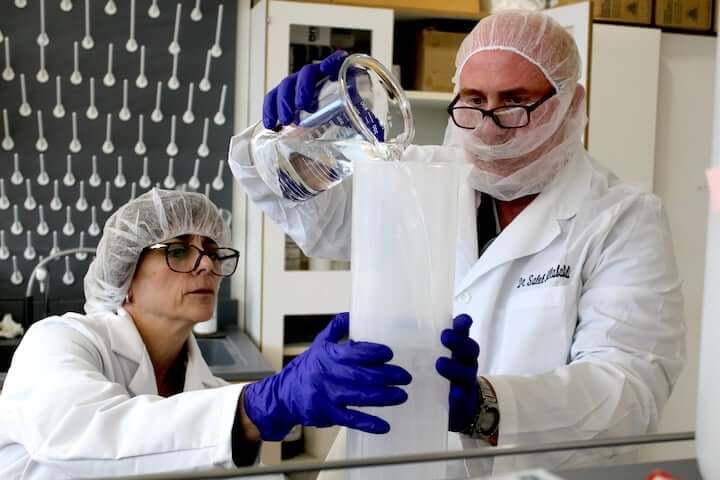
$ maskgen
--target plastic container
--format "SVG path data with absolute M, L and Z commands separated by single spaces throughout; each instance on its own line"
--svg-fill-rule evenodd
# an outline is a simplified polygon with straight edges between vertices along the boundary
M 378 342 L 390 346 L 394 353 L 392 362 L 406 368 L 414 378 L 406 390 L 410 398 L 403 405 L 392 407 L 362 408 L 390 422 L 391 430 L 387 435 L 374 435 L 352 430 L 347 431 L 347 458 L 441 451 L 447 449 L 449 383 L 435 372 L 435 359 L 448 353 L 440 344 L 440 332 L 451 325 L 457 225 L 458 163 L 364 160 L 354 162 L 352 230 L 352 296 L 350 336 L 353 340 Z M 443 463 L 395 466 L 351 472 L 351 477 L 395 480 L 445 478 Z
M 346 58 L 339 72 L 338 81 L 322 80 L 318 101 L 318 109 L 312 113 L 302 112 L 296 124 L 285 127 L 279 132 L 257 128 L 251 140 L 254 163 L 260 176 L 274 193 L 292 201 L 304 201 L 330 188 L 352 174 L 355 155 L 364 156 L 357 146 L 362 143 L 365 150 L 371 151 L 381 144 L 400 151 L 410 144 L 414 136 L 414 125 L 409 103 L 402 89 L 389 71 L 375 59 L 366 55 L 354 54 Z

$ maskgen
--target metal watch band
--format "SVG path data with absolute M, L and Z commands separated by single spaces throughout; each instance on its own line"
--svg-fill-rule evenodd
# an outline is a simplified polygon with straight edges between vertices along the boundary
M 484 377 L 480 377 L 478 383 L 478 388 L 480 400 L 480 405 L 477 413 L 468 427 L 462 433 L 477 439 L 483 440 L 492 446 L 496 446 L 498 438 L 500 415 L 496 395 L 492 386 Z
M 481 434 L 488 443 L 493 446 L 497 445 L 499 431 L 500 413 L 496 394 L 492 385 L 486 378 L 480 377 L 478 383 L 482 399 L 481 408 L 481 414 L 478 419 L 479 423 L 478 428 Z M 483 430 L 480 428 L 483 423 L 489 419 L 483 418 L 483 414 L 492 418 L 492 427 L 488 430 Z
M 482 399 L 482 403 L 486 403 L 492 406 L 496 407 L 498 406 L 497 397 L 494 389 L 487 379 L 480 377 L 478 382 Z

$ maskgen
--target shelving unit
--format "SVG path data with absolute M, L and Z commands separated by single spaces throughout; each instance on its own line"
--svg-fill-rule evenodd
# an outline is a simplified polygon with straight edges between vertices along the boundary
M 260 241 L 255 240 L 258 252 L 248 252 L 248 256 L 261 258 L 260 272 L 254 272 L 250 276 L 260 280 L 263 288 L 249 301 L 261 303 L 261 335 L 259 339 L 263 353 L 276 370 L 281 368 L 285 352 L 283 325 L 287 316 L 319 314 L 331 314 L 348 310 L 350 305 L 350 272 L 333 270 L 319 271 L 287 270 L 285 263 L 285 236 L 281 229 L 268 219 L 264 219 L 259 212 L 253 212 L 255 219 L 249 219 L 249 226 L 256 227 L 253 233 Z M 291 34 L 294 26 L 308 26 L 315 28 L 329 27 L 346 31 L 370 32 L 370 54 L 388 66 L 392 61 L 393 11 L 388 9 L 354 7 L 269 0 L 263 0 L 253 7 L 253 26 L 263 29 L 262 36 L 268 42 L 260 48 L 264 53 L 263 64 L 266 58 L 273 60 L 266 63 L 266 70 L 255 72 L 251 85 L 250 98 L 263 98 L 264 93 L 288 74 L 291 61 L 291 41 L 297 41 Z M 310 48 L 313 41 L 309 40 L 299 46 L 306 45 Z M 252 36 L 262 41 L 260 32 Z M 252 105 L 257 113 L 262 105 Z
M 258 342 L 264 355 L 275 369 L 279 370 L 285 362 L 304 351 L 312 338 L 286 339 L 286 323 L 291 322 L 306 322 L 313 335 L 322 329 L 332 314 L 350 310 L 351 275 L 349 270 L 292 270 L 293 265 L 285 263 L 286 241 L 284 232 L 253 206 L 249 206 L 247 222 L 248 240 L 247 302 L 246 315 L 250 335 Z M 369 51 L 355 50 L 370 54 L 386 65 L 392 65 L 392 51 L 394 18 L 392 9 L 367 8 L 270 0 L 261 0 L 252 7 L 251 57 L 252 65 L 266 65 L 250 73 L 250 118 L 261 118 L 262 99 L 265 93 L 289 74 L 294 58 L 307 58 L 308 50 L 322 57 L 326 50 L 306 38 L 303 43 L 298 43 L 297 32 L 315 29 L 310 37 L 322 29 L 321 35 L 326 35 L 328 26 L 346 41 L 355 31 L 362 40 L 369 36 L 370 42 L 360 42 L 369 46 Z M 321 429 L 305 428 L 303 437 L 305 453 L 285 461 L 313 461 L 322 460 L 335 437 L 336 429 Z M 281 462 L 281 444 L 276 442 L 268 442 L 263 446 L 262 461 L 268 465 Z

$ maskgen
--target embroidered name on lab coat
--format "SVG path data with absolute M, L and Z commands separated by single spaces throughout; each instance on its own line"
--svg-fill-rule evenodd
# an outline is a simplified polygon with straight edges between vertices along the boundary
M 527 287 L 542 284 L 554 278 L 560 277 L 563 278 L 570 278 L 570 273 L 571 267 L 568 265 L 558 265 L 551 268 L 546 272 L 542 274 L 532 274 L 526 277 L 522 276 L 519 279 L 516 288 Z

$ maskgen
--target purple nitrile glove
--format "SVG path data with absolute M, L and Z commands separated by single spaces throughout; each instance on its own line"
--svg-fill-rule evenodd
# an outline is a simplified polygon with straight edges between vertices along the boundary
M 453 318 L 453 329 L 445 329 L 441 334 L 441 343 L 452 352 L 451 358 L 441 357 L 436 361 L 436 369 L 439 374 L 450 381 L 449 404 L 449 431 L 461 432 L 467 428 L 474 419 L 479 409 L 479 396 L 477 372 L 478 366 L 479 345 L 469 335 L 469 330 L 472 323 L 471 317 L 465 313 Z
M 380 344 L 348 340 L 340 342 L 349 332 L 349 313 L 341 313 L 333 318 L 329 325 L 317 336 L 308 350 L 294 359 L 277 374 L 245 387 L 243 396 L 245 412 L 259 430 L 262 440 L 281 441 L 295 425 L 322 427 L 338 425 L 378 434 L 387 433 L 391 426 L 383 419 L 347 407 L 357 406 L 389 406 L 401 404 L 407 400 L 407 393 L 395 385 L 408 385 L 411 381 L 411 375 L 401 367 L 387 364 L 393 357 L 393 352 L 389 347 Z
M 264 98 L 263 111 L 263 126 L 268 129 L 274 129 L 279 125 L 286 126 L 296 121 L 298 113 L 302 110 L 311 112 L 317 109 L 317 95 L 319 90 L 318 81 L 324 77 L 328 77 L 332 81 L 337 80 L 338 73 L 343 62 L 348 55 L 346 51 L 338 50 L 329 55 L 319 63 L 305 65 L 299 71 L 292 74 L 283 79 L 280 84 L 268 92 Z

